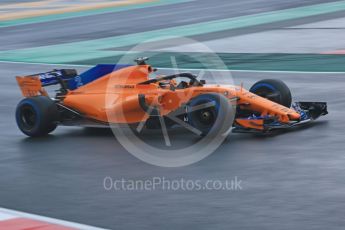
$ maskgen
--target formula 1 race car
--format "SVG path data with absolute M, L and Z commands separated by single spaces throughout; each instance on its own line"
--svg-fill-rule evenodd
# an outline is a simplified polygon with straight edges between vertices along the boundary
M 51 132 L 59 125 L 110 127 L 113 124 L 137 125 L 142 123 L 144 127 L 151 129 L 176 126 L 181 126 L 201 136 L 218 133 L 224 134 L 230 130 L 234 132 L 256 132 L 265 133 L 279 129 L 287 129 L 310 122 L 327 113 L 327 106 L 325 102 L 296 102 L 292 104 L 290 90 L 281 80 L 275 79 L 262 80 L 254 84 L 249 91 L 240 86 L 226 85 L 214 85 L 206 84 L 205 80 L 198 80 L 196 76 L 190 73 L 182 73 L 165 76 L 152 77 L 152 73 L 157 70 L 146 64 L 147 58 L 136 58 L 137 65 L 116 65 L 100 64 L 79 75 L 74 69 L 63 69 L 16 78 L 24 98 L 18 105 L 16 111 L 16 119 L 19 129 L 28 136 L 39 136 L 46 135 Z M 59 88 L 54 98 L 50 98 L 44 87 L 56 84 Z

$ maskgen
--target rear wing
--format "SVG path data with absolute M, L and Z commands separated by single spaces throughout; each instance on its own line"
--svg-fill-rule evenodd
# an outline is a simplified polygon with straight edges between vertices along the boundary
M 76 89 L 93 81 L 105 75 L 117 70 L 130 66 L 131 65 L 122 65 L 104 64 L 100 64 L 86 71 L 79 75 L 75 69 L 56 69 L 52 71 L 30 75 L 24 76 L 17 76 L 16 79 L 24 97 L 29 97 L 36 96 L 40 95 L 47 96 L 47 93 L 43 87 L 47 86 L 60 84 L 62 91 L 72 90 Z
M 43 73 L 34 74 L 34 75 L 21 76 L 17 76 L 16 79 L 19 86 L 24 97 L 30 97 L 42 95 L 43 96 L 48 96 L 47 92 L 43 87 L 51 85 L 61 84 L 61 88 L 67 89 L 66 82 L 71 79 L 77 76 L 77 71 L 73 69 L 62 69 L 60 70 L 55 70 Z
M 46 91 L 42 86 L 42 84 L 38 76 L 29 76 L 23 77 L 17 76 L 16 79 L 19 86 L 24 97 L 32 97 L 41 95 L 44 96 L 48 96 L 47 92 Z

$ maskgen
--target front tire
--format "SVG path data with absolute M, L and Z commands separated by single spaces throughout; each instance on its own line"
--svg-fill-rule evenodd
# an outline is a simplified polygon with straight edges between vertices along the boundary
M 291 107 L 292 100 L 291 93 L 291 92 L 287 85 L 282 81 L 278 79 L 265 79 L 255 83 L 250 89 L 249 91 L 260 96 L 277 103 L 289 108 Z
M 16 120 L 18 128 L 25 134 L 32 137 L 44 136 L 55 130 L 57 126 L 58 114 L 57 106 L 55 104 L 51 99 L 45 96 L 37 96 L 23 99 L 18 105 L 16 109 Z

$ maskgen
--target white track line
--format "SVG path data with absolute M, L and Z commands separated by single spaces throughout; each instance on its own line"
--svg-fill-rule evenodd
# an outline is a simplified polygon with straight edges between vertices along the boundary
M 313 74 L 345 74 L 345 72 L 330 72 L 310 71 L 281 71 L 261 70 L 244 70 L 246 69 L 241 70 L 221 69 L 207 69 L 207 71 L 220 72 L 238 72 L 259 73 L 289 73 L 294 74 L 298 73 Z M 0 61 L 0 63 L 18 64 L 31 65 L 38 65 L 55 66 L 59 66 L 80 67 L 92 67 L 96 65 L 91 65 L 71 64 L 54 64 L 46 63 L 26 62 L 5 61 Z M 203 69 L 183 68 L 179 68 L 179 70 L 184 71 L 199 71 Z M 176 70 L 173 68 L 159 68 L 157 69 L 166 70 Z
M 239 72 L 258 73 L 289 73 L 294 74 L 298 73 L 315 74 L 345 74 L 345 72 L 327 72 L 309 71 L 279 71 L 261 70 L 244 70 L 246 69 L 241 70 L 223 69 L 205 69 L 206 71 L 213 72 L 211 71 L 218 72 Z M 179 68 L 179 70 L 186 71 L 200 71 L 201 69 L 183 68 Z M 173 68 L 159 68 L 157 69 L 168 70 L 173 70 Z
M 8 214 L 9 213 L 2 213 L 0 210 L 0 221 L 3 221 L 16 218 L 16 216 Z
M 53 224 L 55 224 L 67 227 L 85 230 L 105 230 L 105 229 L 77 223 L 62 220 L 41 216 L 22 212 L 3 208 L 0 208 L 0 221 L 9 219 L 18 218 L 23 217 L 21 218 L 26 218 L 34 220 L 41 221 Z

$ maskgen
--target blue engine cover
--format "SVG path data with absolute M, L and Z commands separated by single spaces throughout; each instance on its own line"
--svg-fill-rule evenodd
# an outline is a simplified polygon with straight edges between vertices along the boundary
M 70 90 L 73 90 L 79 88 L 79 87 L 87 84 L 105 75 L 117 70 L 130 66 L 131 65 L 107 64 L 99 64 L 94 67 L 73 78 L 69 80 L 68 79 L 67 85 Z

